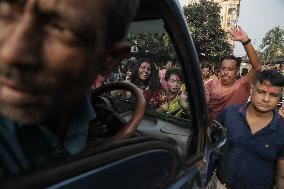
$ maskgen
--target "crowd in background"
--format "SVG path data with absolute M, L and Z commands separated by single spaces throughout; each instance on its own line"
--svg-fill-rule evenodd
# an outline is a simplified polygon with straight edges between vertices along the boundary
M 147 104 L 150 107 L 161 113 L 166 113 L 177 117 L 181 117 L 185 118 L 189 116 L 189 108 L 188 97 L 183 80 L 183 75 L 181 71 L 179 63 L 177 63 L 170 59 L 161 62 L 159 68 L 157 65 L 152 59 L 148 58 L 142 58 L 138 60 L 135 58 L 131 58 L 124 61 L 121 66 L 114 71 L 107 79 L 102 77 L 95 81 L 93 88 L 100 86 L 102 82 L 103 83 L 115 82 L 117 81 L 130 82 L 136 85 L 140 89 L 142 90 Z M 114 91 L 112 95 L 130 99 L 132 98 L 132 94 L 127 91 Z
M 283 70 L 283 65 L 270 67 L 262 65 L 260 60 L 247 34 L 239 27 L 233 27 L 230 31 L 230 36 L 233 41 L 241 42 L 247 54 L 250 64 L 250 68 L 245 67 L 241 68 L 242 59 L 232 55 L 224 56 L 221 60 L 220 64 L 217 69 L 213 69 L 212 65 L 204 64 L 200 67 L 202 74 L 205 91 L 206 102 L 211 120 L 217 120 L 227 129 L 229 146 L 226 154 L 220 158 L 216 165 L 216 175 L 215 188 L 219 189 L 260 188 L 272 188 L 276 183 L 277 189 L 284 188 L 284 144 L 283 129 L 284 122 L 281 116 L 284 116 L 284 107 L 281 107 L 278 114 L 277 107 L 278 103 L 282 100 L 282 89 L 284 85 Z M 143 58 L 137 61 L 131 60 L 127 61 L 108 78 L 105 82 L 121 81 L 133 83 L 142 90 L 148 106 L 150 106 L 158 112 L 166 113 L 179 117 L 184 117 L 188 116 L 190 111 L 188 97 L 183 80 L 183 76 L 179 66 L 170 60 L 165 61 L 160 68 L 150 58 Z M 130 93 L 117 91 L 114 95 L 129 98 L 133 98 Z M 240 159 L 244 161 L 235 161 Z

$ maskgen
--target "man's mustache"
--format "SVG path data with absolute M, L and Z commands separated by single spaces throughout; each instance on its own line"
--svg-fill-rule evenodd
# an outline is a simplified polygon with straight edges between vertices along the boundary
M 33 69 L 31 69 L 23 67 L 9 67 L 1 64 L 1 61 L 0 64 L 0 85 L 3 84 L 9 85 L 15 88 L 35 92 L 42 92 L 50 90 L 50 86 L 54 83 L 47 79 L 49 77 L 44 77 L 43 75 L 39 76 L 39 73 Z M 46 80 L 43 79 L 45 78 Z

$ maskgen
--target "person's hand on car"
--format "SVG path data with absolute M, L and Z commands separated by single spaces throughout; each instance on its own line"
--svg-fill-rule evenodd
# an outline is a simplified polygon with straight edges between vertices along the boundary
M 180 99 L 179 103 L 183 110 L 188 111 L 189 109 L 188 96 L 186 92 L 182 92 L 180 96 Z

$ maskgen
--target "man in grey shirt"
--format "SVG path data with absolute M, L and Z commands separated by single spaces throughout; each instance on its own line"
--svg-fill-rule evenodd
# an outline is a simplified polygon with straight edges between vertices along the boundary
M 52 159 L 58 159 L 64 154 L 73 155 L 78 154 L 85 147 L 88 131 L 88 124 L 96 117 L 87 94 L 93 81 L 100 75 L 105 76 L 126 57 L 130 51 L 129 45 L 121 41 L 122 40 L 139 4 L 138 0 L 108 0 L 20 0 L 18 1 L 0 1 L 0 164 L 2 175 L 15 175 L 44 165 Z

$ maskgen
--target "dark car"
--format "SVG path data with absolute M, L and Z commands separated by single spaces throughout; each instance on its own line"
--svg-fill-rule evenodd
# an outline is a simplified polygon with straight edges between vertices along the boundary
M 144 112 L 142 97 L 136 94 L 136 99 L 127 99 L 110 94 L 101 95 L 106 91 L 122 89 L 136 90 L 126 84 L 117 83 L 107 84 L 95 90 L 93 95 L 94 105 L 99 115 L 100 123 L 109 130 L 103 139 L 98 139 L 94 142 L 94 146 L 89 148 L 79 155 L 65 159 L 47 168 L 9 179 L 5 180 L 0 184 L 0 188 L 92 188 L 108 189 L 113 188 L 133 189 L 144 188 L 150 189 L 167 188 L 192 188 L 197 184 L 201 186 L 206 184 L 211 173 L 208 168 L 212 162 L 210 158 L 204 156 L 204 150 L 217 152 L 221 151 L 225 141 L 224 133 L 217 133 L 212 140 L 213 129 L 208 129 L 209 124 L 208 112 L 205 100 L 203 83 L 198 59 L 190 33 L 181 8 L 177 0 L 142 0 L 138 13 L 130 28 L 128 33 L 167 33 L 175 49 L 179 67 L 181 67 L 190 105 L 190 114 L 186 117 L 177 117 L 163 113 L 159 113 L 147 106 Z M 107 139 L 114 134 L 123 130 L 128 121 L 134 122 L 132 118 L 138 118 L 135 123 L 138 128 L 134 136 L 113 141 Z M 204 170 L 197 166 L 198 161 L 208 158 Z M 134 57 L 139 50 L 135 45 L 132 49 Z M 120 73 L 112 73 L 117 75 Z

